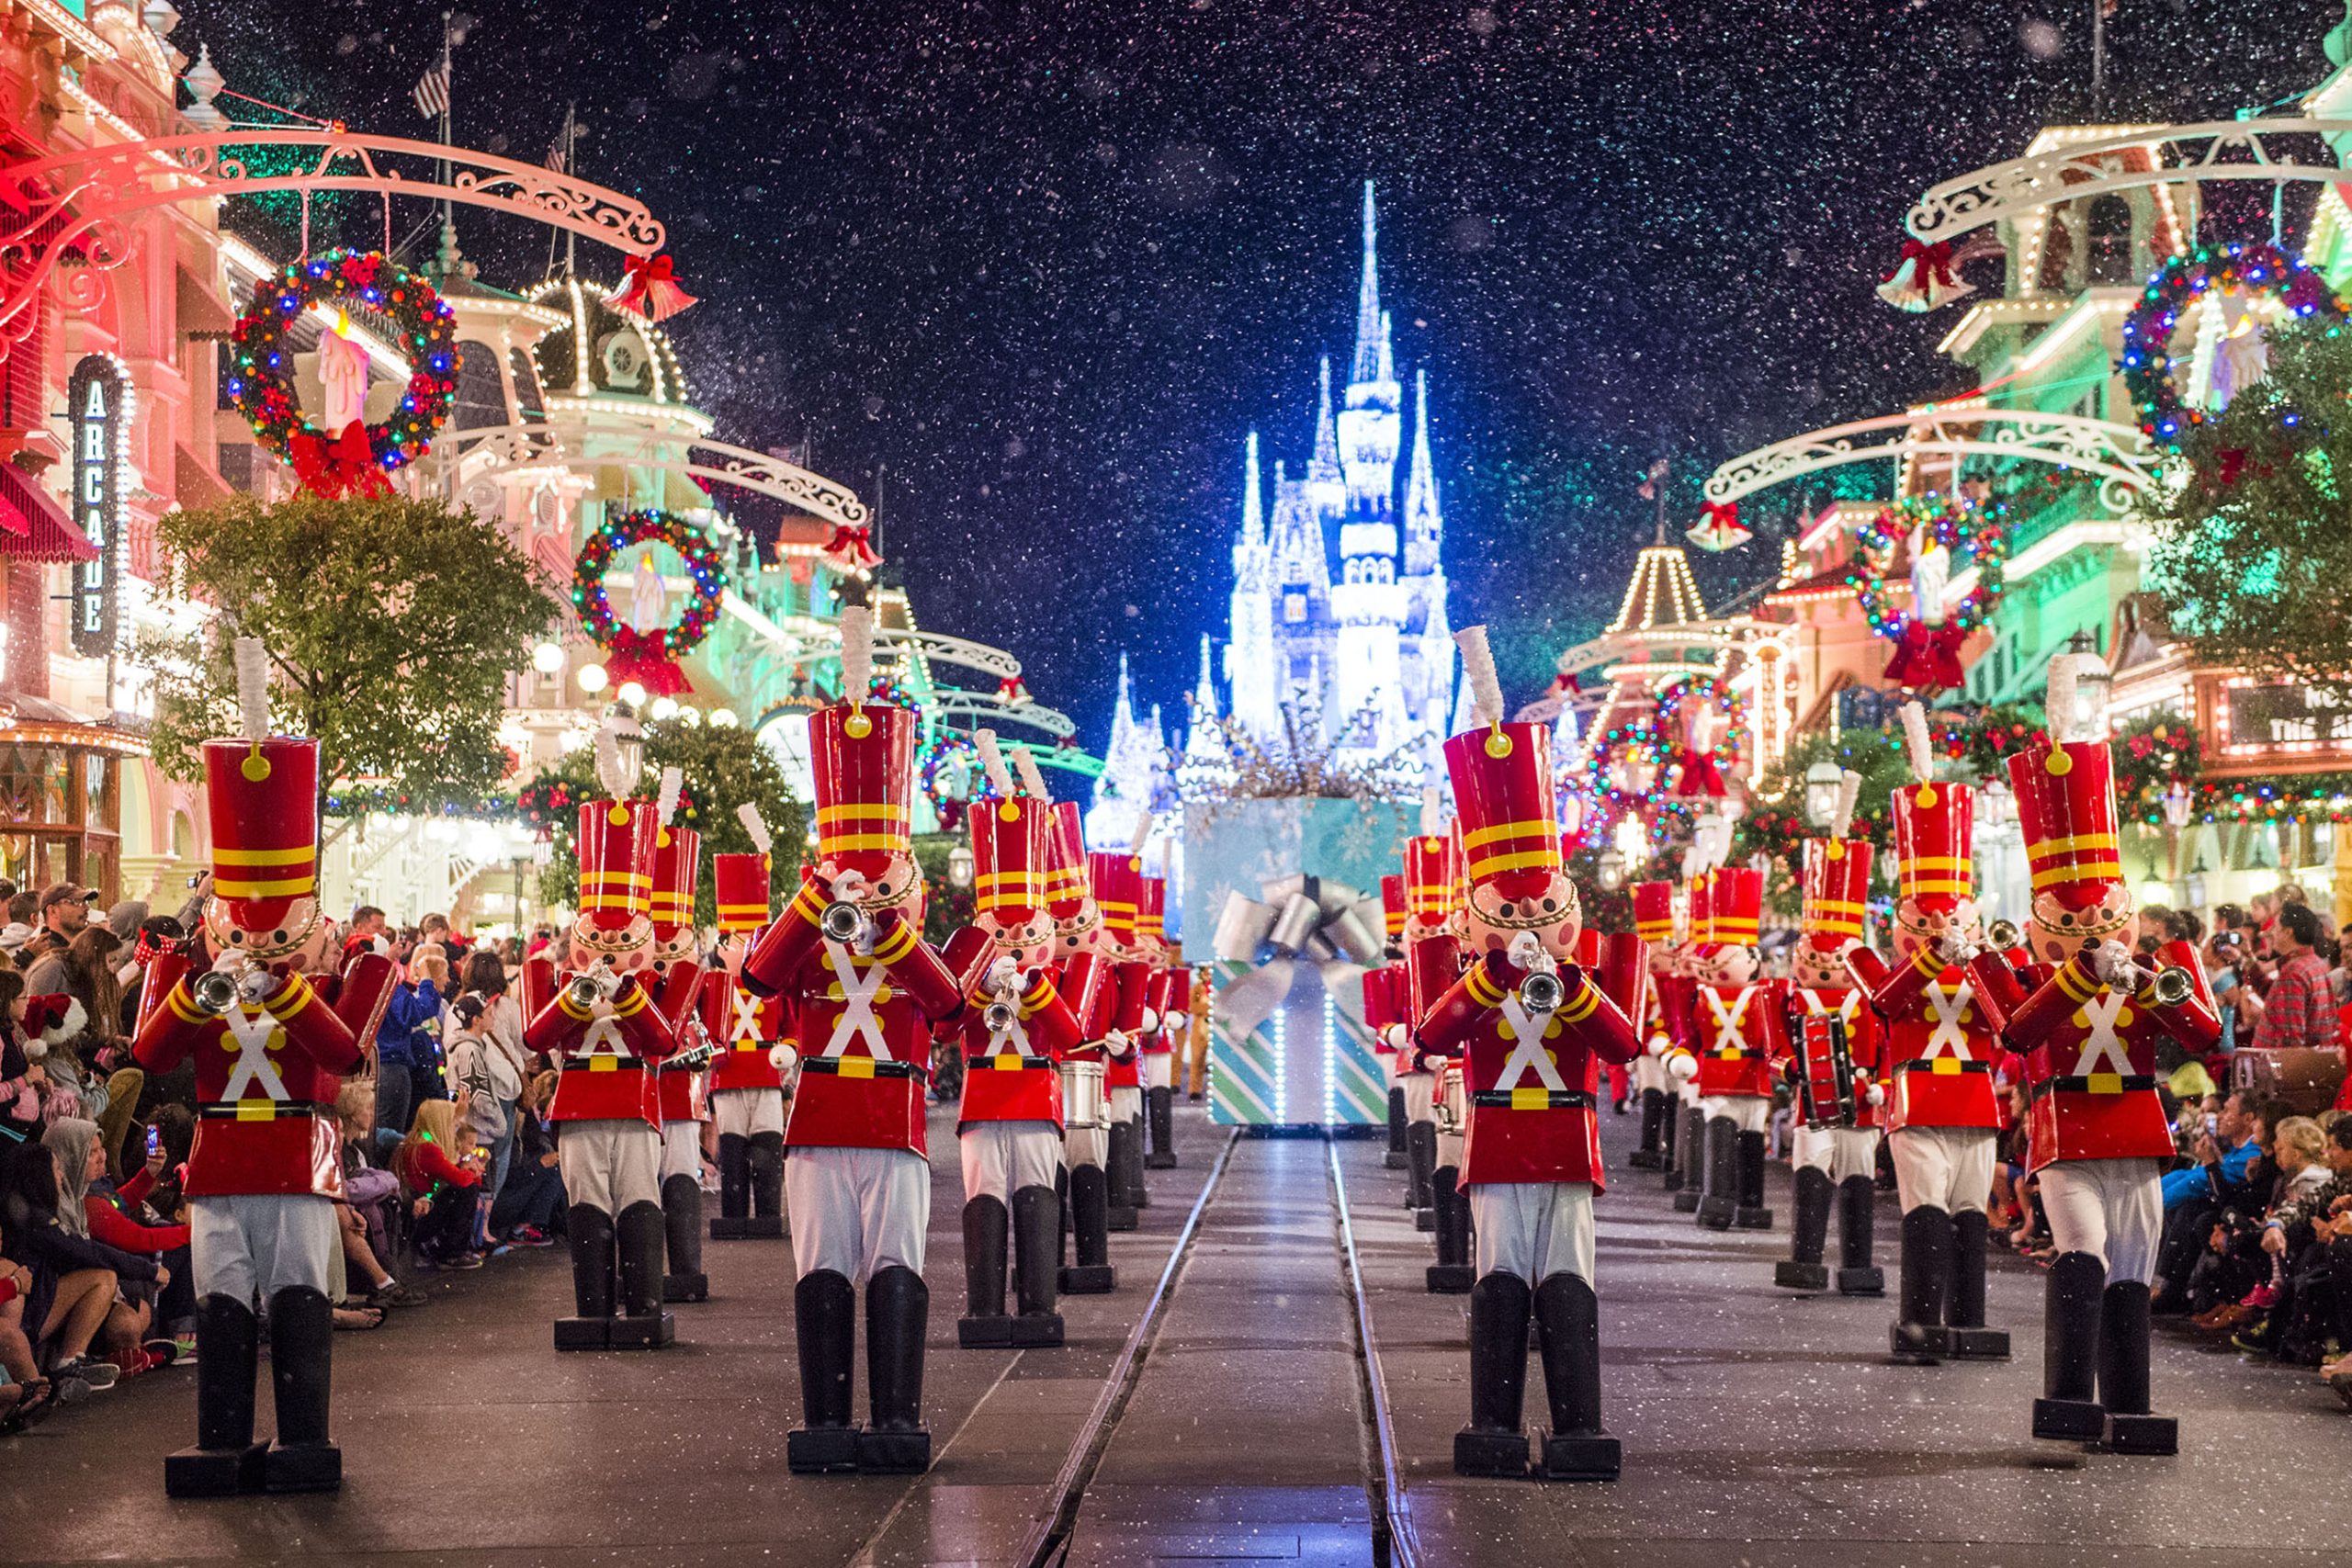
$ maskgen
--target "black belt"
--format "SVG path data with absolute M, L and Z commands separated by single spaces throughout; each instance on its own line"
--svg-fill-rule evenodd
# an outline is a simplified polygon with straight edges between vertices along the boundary
M 1011 1070 L 1052 1068 L 1056 1065 L 1052 1057 L 1033 1055 L 1013 1055 L 1010 1054 L 988 1054 L 967 1056 L 967 1068 L 978 1070 Z M 1003 1066 L 999 1065 L 1009 1058 L 1011 1066 Z
M 2092 1083 L 2089 1076 L 2059 1076 L 2033 1085 L 2030 1091 L 2030 1102 L 2037 1103 L 2052 1092 L 2092 1092 Z M 2117 1093 L 2154 1090 L 2159 1080 L 2154 1075 L 2121 1075 L 2117 1077 Z
M 642 1070 L 648 1064 L 634 1056 L 606 1055 L 582 1057 L 575 1056 L 562 1058 L 561 1072 Z M 611 1063 L 611 1066 L 600 1066 L 599 1063 Z
M 917 1063 L 859 1057 L 807 1056 L 801 1060 L 801 1071 L 840 1076 L 914 1078 L 924 1077 L 924 1069 Z
M 210 1120 L 271 1121 L 300 1116 L 324 1117 L 335 1114 L 334 1107 L 317 1102 L 266 1100 L 243 1101 L 209 1102 L 199 1105 L 199 1118 Z
M 1918 1070 L 1936 1072 L 1939 1063 L 1957 1061 L 1957 1071 L 1962 1073 L 1988 1073 L 1992 1069 L 1989 1062 L 1970 1059 L 1964 1060 L 1946 1057 L 1901 1059 L 1894 1065 L 1893 1071 L 1897 1074 Z
M 1473 1106 L 1503 1109 L 1567 1109 L 1594 1110 L 1596 1101 L 1594 1095 L 1581 1091 L 1561 1090 L 1545 1090 L 1544 1106 L 1520 1106 L 1517 1102 L 1518 1090 L 1476 1090 L 1470 1099 Z

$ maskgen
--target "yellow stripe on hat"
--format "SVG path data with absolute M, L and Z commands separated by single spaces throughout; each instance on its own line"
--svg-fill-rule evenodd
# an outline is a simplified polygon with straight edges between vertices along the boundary
M 1470 871 L 1472 877 L 1478 880 L 1510 871 L 1532 867 L 1556 869 L 1563 863 L 1555 842 L 1546 848 L 1495 856 L 1471 861 Z
M 722 919 L 764 919 L 768 912 L 768 905 L 763 904 L 720 904 L 717 906 L 717 913 Z
M 652 878 L 647 874 L 625 871 L 582 872 L 580 878 L 582 886 L 650 886 Z
M 2037 857 L 2048 855 L 2076 853 L 2085 851 L 2113 851 L 2118 847 L 2115 834 L 2099 832 L 2080 834 L 2030 842 L 2026 846 L 2029 856 Z
M 1493 825 L 1464 836 L 1464 844 L 1466 851 L 1500 840 L 1556 835 L 1555 824 L 1543 819 L 1528 819 Z
M 314 875 L 268 881 L 223 881 L 215 876 L 214 891 L 220 896 L 230 898 L 257 898 L 309 895 L 314 891 L 317 883 Z
M 315 860 L 318 851 L 313 843 L 292 848 L 253 850 L 216 847 L 211 854 L 216 865 L 244 867 L 281 866 L 300 864 Z
M 905 822 L 910 818 L 906 807 L 888 803 L 856 803 L 820 807 L 815 819 L 820 828 L 837 821 L 868 821 L 873 820 Z
M 910 841 L 907 834 L 830 834 L 820 831 L 820 847 L 835 851 L 894 851 L 905 849 Z
M 2038 890 L 2047 886 L 2102 879 L 2120 880 L 2123 873 L 2119 860 L 2109 859 L 2075 861 L 2035 872 L 2031 886 Z

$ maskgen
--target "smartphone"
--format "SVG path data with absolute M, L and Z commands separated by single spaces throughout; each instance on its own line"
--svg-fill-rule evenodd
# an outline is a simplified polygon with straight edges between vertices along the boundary
M 150 1125 L 146 1130 L 145 1141 L 147 1156 L 152 1159 L 160 1156 L 162 1152 L 162 1143 L 159 1126 Z
M 2218 1113 L 2209 1111 L 2204 1115 L 2205 1130 L 2208 1137 L 2218 1137 Z

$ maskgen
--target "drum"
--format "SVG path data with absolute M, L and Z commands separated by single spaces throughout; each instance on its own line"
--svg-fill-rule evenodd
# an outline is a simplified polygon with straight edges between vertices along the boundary
M 1468 1097 L 1463 1062 L 1456 1060 L 1444 1062 L 1440 1067 L 1436 1085 L 1433 1118 L 1441 1134 L 1458 1137 L 1466 1134 Z
M 1105 1063 L 1100 1059 L 1066 1060 L 1057 1065 L 1063 1093 L 1064 1125 L 1069 1131 L 1102 1130 L 1108 1126 Z
M 1833 1013 L 1809 1011 L 1803 1001 L 1792 998 L 1787 1023 L 1795 1060 L 1796 1115 L 1810 1131 L 1854 1127 L 1857 1116 L 1854 1072 L 1842 1019 Z

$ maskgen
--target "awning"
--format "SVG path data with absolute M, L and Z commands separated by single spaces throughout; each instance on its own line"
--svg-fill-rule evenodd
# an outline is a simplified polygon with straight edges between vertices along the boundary
M 74 524 L 62 505 L 14 464 L 0 461 L 0 556 L 45 562 L 74 562 L 97 559 L 100 552 Z

